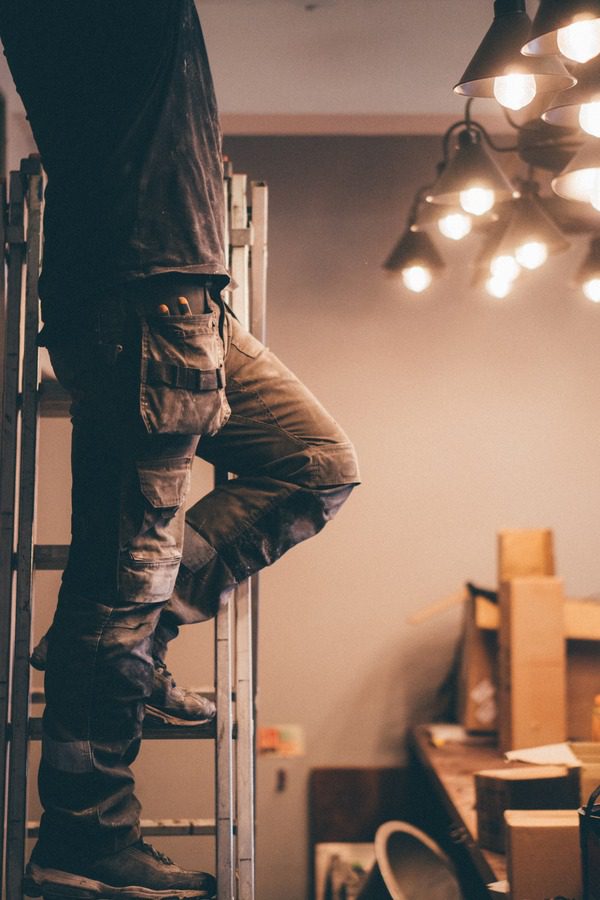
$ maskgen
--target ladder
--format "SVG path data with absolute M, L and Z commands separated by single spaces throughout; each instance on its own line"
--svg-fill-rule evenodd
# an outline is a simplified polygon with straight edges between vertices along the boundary
M 8 185 L 0 183 L 0 239 L 6 262 L 0 282 L 0 333 L 4 346 L 4 371 L 0 455 L 0 834 L 0 897 L 4 887 L 6 900 L 21 900 L 26 837 L 36 837 L 38 824 L 27 821 L 28 741 L 41 738 L 41 719 L 31 716 L 31 703 L 43 701 L 43 696 L 31 692 L 29 662 L 35 571 L 64 569 L 67 546 L 34 544 L 38 417 L 68 416 L 69 399 L 55 381 L 40 381 L 36 340 L 39 324 L 37 283 L 40 265 L 43 174 L 38 156 L 23 160 L 19 171 L 10 173 Z M 215 741 L 215 820 L 142 820 L 143 835 L 215 835 L 218 900 L 255 900 L 254 829 L 256 650 L 257 637 L 258 577 L 254 576 L 237 587 L 228 603 L 221 603 L 215 622 L 215 668 L 216 722 L 200 726 L 144 726 L 144 739 L 210 739 Z M 227 162 L 224 180 L 228 266 L 237 285 L 229 302 L 238 319 L 261 340 L 265 340 L 268 188 L 262 183 L 249 183 L 246 175 L 235 173 Z M 216 472 L 216 480 L 230 477 L 226 472 Z

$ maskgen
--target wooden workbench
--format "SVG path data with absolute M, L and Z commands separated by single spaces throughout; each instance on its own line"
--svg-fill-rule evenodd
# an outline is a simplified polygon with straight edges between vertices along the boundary
M 442 803 L 452 822 L 451 833 L 452 840 L 463 845 L 468 853 L 483 883 L 486 884 L 507 879 L 505 855 L 482 849 L 477 843 L 477 824 L 475 806 L 475 792 L 474 773 L 482 769 L 497 768 L 505 764 L 502 755 L 493 739 L 476 738 L 466 743 L 449 741 L 440 746 L 431 744 L 429 726 L 423 725 L 415 728 L 410 735 L 411 747 L 438 799 Z

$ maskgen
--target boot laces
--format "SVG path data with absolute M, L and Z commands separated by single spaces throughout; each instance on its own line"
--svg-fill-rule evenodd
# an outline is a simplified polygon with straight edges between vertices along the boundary
M 173 860 L 165 854 L 158 850 L 152 845 L 142 840 L 140 844 L 142 851 L 151 855 L 154 859 L 167 865 L 174 865 Z

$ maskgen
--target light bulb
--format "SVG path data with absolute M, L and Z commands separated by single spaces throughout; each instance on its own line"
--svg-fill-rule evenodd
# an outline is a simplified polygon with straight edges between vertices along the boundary
M 493 93 L 495 98 L 502 106 L 516 111 L 528 105 L 534 98 L 536 94 L 536 84 L 534 75 L 525 73 L 510 73 L 512 74 L 494 77 Z
M 582 129 L 591 136 L 600 137 L 600 101 L 585 103 L 581 105 L 579 115 L 579 124 Z
M 585 63 L 600 53 L 600 19 L 588 19 L 579 21 L 559 29 L 557 35 L 557 42 L 559 51 L 570 60 L 581 63 Z
M 600 211 L 600 168 L 593 170 L 594 174 L 590 186 L 589 201 L 596 210 Z
M 589 279 L 582 284 L 582 289 L 585 296 L 594 303 L 600 303 L 600 277 L 595 277 Z
M 486 281 L 485 288 L 490 295 L 498 299 L 503 299 L 508 295 L 512 288 L 512 281 L 504 279 L 498 276 L 493 276 Z
M 403 282 L 406 288 L 416 293 L 420 293 L 429 287 L 432 281 L 432 274 L 430 269 L 422 265 L 413 265 L 403 269 L 401 274 Z
M 520 271 L 520 265 L 514 257 L 508 254 L 502 254 L 493 258 L 490 265 L 490 269 L 492 276 L 503 281 L 513 281 L 518 275 Z
M 438 220 L 438 228 L 442 235 L 450 239 L 457 241 L 465 237 L 471 232 L 472 226 L 471 218 L 463 213 L 457 212 L 449 213 Z
M 471 187 L 460 192 L 459 196 L 460 204 L 464 211 L 477 216 L 481 216 L 490 210 L 493 206 L 495 202 L 495 193 L 493 189 L 478 187 Z
M 516 248 L 515 253 L 516 260 L 520 265 L 529 270 L 537 269 L 545 263 L 548 257 L 548 247 L 544 242 L 538 241 L 529 241 Z

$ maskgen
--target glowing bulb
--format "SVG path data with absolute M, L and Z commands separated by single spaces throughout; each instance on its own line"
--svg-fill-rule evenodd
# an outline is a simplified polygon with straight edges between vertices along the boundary
M 534 98 L 536 94 L 536 85 L 535 78 L 532 74 L 520 73 L 511 73 L 511 74 L 495 77 L 494 82 L 493 91 L 495 99 L 503 106 L 516 111 L 528 105 Z
M 459 197 L 461 206 L 465 212 L 478 216 L 482 215 L 489 211 L 493 206 L 495 202 L 495 192 L 491 189 L 479 187 L 471 187 L 460 192 Z
M 427 267 L 420 265 L 412 265 L 402 270 L 402 279 L 405 286 L 410 290 L 416 293 L 420 293 L 429 287 L 432 281 L 432 273 Z
M 579 115 L 579 125 L 588 134 L 596 137 L 600 137 L 600 100 L 588 103 L 581 104 Z
M 516 248 L 515 255 L 517 261 L 520 265 L 529 270 L 537 269 L 545 263 L 548 257 L 548 249 L 545 243 L 538 241 L 529 241 Z
M 600 277 L 596 277 L 590 279 L 583 283 L 582 287 L 584 295 L 590 300 L 595 303 L 600 303 Z
M 558 49 L 565 57 L 576 62 L 585 63 L 600 53 L 600 19 L 587 19 L 575 22 L 558 30 L 557 37 Z
M 600 169 L 593 170 L 594 174 L 590 185 L 589 200 L 591 204 L 596 210 L 600 211 Z
M 438 227 L 441 234 L 450 239 L 457 241 L 465 237 L 471 232 L 472 224 L 470 217 L 462 213 L 457 212 L 455 213 L 449 213 L 438 220 Z
M 498 276 L 493 276 L 487 280 L 485 285 L 486 289 L 490 295 L 498 299 L 503 299 L 508 295 L 512 288 L 512 281 L 504 279 Z
M 490 265 L 490 269 L 492 276 L 503 281 L 513 281 L 518 275 L 520 271 L 520 265 L 512 255 L 505 254 L 494 257 Z

